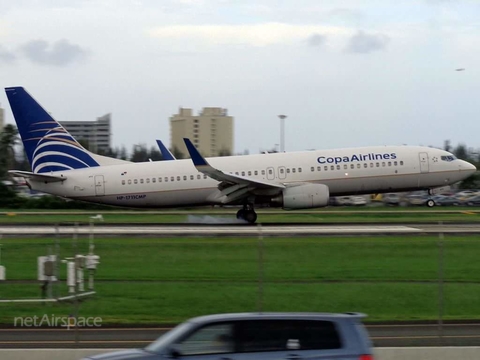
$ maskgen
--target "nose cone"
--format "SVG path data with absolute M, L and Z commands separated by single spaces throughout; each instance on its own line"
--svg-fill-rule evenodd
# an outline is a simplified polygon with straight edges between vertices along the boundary
M 463 171 L 469 175 L 475 173 L 477 170 L 477 168 L 472 164 L 466 161 L 463 161 L 462 159 L 460 166 L 460 170 Z

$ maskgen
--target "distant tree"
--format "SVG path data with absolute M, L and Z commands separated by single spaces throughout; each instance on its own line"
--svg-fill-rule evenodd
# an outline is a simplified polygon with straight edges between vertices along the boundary
M 90 151 L 91 151 L 90 147 L 90 143 L 89 143 L 88 139 L 82 138 L 78 139 L 77 138 L 78 143 L 86 149 Z
M 152 146 L 150 150 L 149 157 L 152 161 L 158 161 L 163 160 L 163 157 L 159 150 L 155 147 Z
M 5 179 L 7 176 L 7 171 L 12 169 L 16 166 L 15 149 L 15 145 L 19 142 L 18 132 L 17 128 L 11 124 L 7 124 L 4 128 L 0 135 L 0 178 Z
M 131 155 L 130 161 L 135 162 L 144 162 L 148 161 L 149 157 L 149 153 L 145 144 L 142 144 L 138 145 L 134 145 L 133 148 L 132 157 Z
M 445 140 L 444 143 L 444 150 L 448 152 L 451 152 L 451 147 L 450 140 Z
M 221 149 L 218 154 L 218 156 L 230 156 L 232 155 L 230 151 L 227 149 Z
M 119 159 L 126 160 L 128 159 L 127 151 L 125 146 L 123 144 L 120 149 L 120 150 L 117 151 L 117 155 Z
M 467 147 L 463 144 L 459 144 L 453 151 L 454 155 L 458 158 L 464 160 L 468 160 L 468 154 Z
M 187 157 L 175 146 L 171 149 L 170 150 L 175 158 L 178 159 L 183 159 Z

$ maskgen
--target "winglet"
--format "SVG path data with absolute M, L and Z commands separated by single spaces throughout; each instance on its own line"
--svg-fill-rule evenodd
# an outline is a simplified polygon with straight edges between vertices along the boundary
M 168 161 L 172 160 L 176 160 L 176 158 L 174 156 L 165 146 L 161 140 L 157 139 L 156 141 L 160 151 L 163 158 L 163 160 L 168 160 Z
M 188 138 L 184 138 L 184 141 L 190 156 L 193 162 L 196 167 L 203 166 L 210 166 L 209 164 L 206 160 L 199 152 L 193 144 Z

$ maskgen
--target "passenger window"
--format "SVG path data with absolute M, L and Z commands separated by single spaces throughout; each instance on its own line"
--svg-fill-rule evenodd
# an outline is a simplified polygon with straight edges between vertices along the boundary
M 288 167 L 286 170 L 287 174 L 291 173 L 290 172 L 290 169 Z
M 236 175 L 239 175 L 239 172 L 235 172 Z
M 352 164 L 350 165 L 351 169 L 354 169 L 354 164 Z
M 128 181 L 129 186 L 130 185 L 132 184 L 132 180 L 130 178 Z
M 148 177 L 146 180 L 147 185 L 149 182 L 150 184 L 150 179 Z
M 400 165 L 403 166 L 404 164 L 404 162 L 402 161 L 400 161 Z
M 265 175 L 265 170 L 262 170 L 262 175 Z
M 254 175 L 257 176 L 258 175 L 258 171 L 256 171 L 258 170 L 254 171 Z
M 197 176 L 198 181 L 199 180 L 201 179 L 201 175 L 199 173 Z
M 374 166 L 374 164 L 372 163 L 370 163 L 370 167 L 373 168 Z
M 335 169 L 334 165 L 331 165 L 331 170 L 335 170 Z
M 271 169 L 268 170 L 269 175 L 272 175 L 273 174 L 273 170 Z
M 173 176 L 171 176 L 170 180 L 173 182 L 175 179 L 175 177 Z
M 296 169 L 294 168 L 292 168 L 292 173 L 295 173 L 296 171 Z
M 248 171 L 248 176 L 251 176 L 251 171 Z
M 317 169 L 317 171 L 321 171 L 321 166 L 318 166 Z
M 186 181 L 187 180 L 187 176 L 183 176 L 183 180 Z
M 181 177 L 179 176 L 177 176 L 177 181 L 180 181 L 181 179 Z
M 136 179 L 134 179 L 134 184 L 138 184 L 138 180 Z
M 165 177 L 165 182 L 168 182 L 168 177 Z
M 313 167 L 311 167 L 311 172 L 314 172 L 315 170 L 315 168 Z
M 302 168 L 298 168 L 298 172 L 301 173 L 302 172 Z
M 398 165 L 397 161 L 394 161 L 394 166 L 397 166 Z
M 336 166 L 337 170 L 340 170 L 340 165 L 338 165 Z
M 388 166 L 391 166 L 392 163 L 390 162 L 388 162 Z
M 366 163 L 364 163 L 364 168 L 367 168 L 368 166 L 368 164 Z
M 346 164 L 344 164 L 344 170 L 347 170 L 348 169 L 348 165 Z
M 190 180 L 194 180 L 194 175 L 190 175 Z
M 156 178 L 152 178 L 152 183 L 155 183 L 156 182 Z
M 376 166 L 377 167 L 381 166 L 380 165 L 377 161 Z
M 196 331 L 188 337 L 177 344 L 179 352 L 182 356 L 195 355 L 230 353 L 234 352 L 233 324 L 225 323 L 223 324 L 214 324 L 203 327 Z
M 328 166 L 324 166 L 324 171 L 328 171 Z
M 140 179 L 140 183 L 143 184 L 144 183 L 144 179 Z
M 243 170 L 241 173 L 242 176 L 245 176 L 245 172 Z
M 122 182 L 122 185 L 125 185 L 125 180 L 122 180 L 121 184 Z
M 361 168 L 361 164 L 359 162 L 357 165 L 358 170 L 359 169 Z
M 385 167 L 385 162 L 382 162 L 382 167 Z
M 283 174 L 284 174 L 285 171 L 284 168 L 280 168 L 280 173 Z
M 241 342 L 238 346 L 242 352 L 286 351 L 288 349 L 287 344 L 293 340 L 296 342 L 301 350 L 315 350 L 338 349 L 342 347 L 340 336 L 334 324 L 329 321 L 299 320 L 263 320 L 261 321 L 245 321 L 239 322 L 239 332 L 241 335 Z

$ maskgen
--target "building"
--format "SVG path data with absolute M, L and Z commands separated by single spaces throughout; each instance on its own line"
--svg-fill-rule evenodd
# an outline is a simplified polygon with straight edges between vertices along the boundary
M 234 149 L 234 120 L 232 116 L 228 116 L 227 109 L 212 107 L 206 107 L 197 115 L 192 115 L 192 109 L 180 108 L 178 114 L 175 114 L 170 117 L 170 139 L 171 149 L 176 156 L 179 157 L 179 151 L 183 156 L 187 158 L 188 154 L 183 138 L 189 138 L 199 150 L 203 156 L 210 157 L 226 155 L 233 155 Z
M 89 150 L 95 153 L 106 153 L 111 146 L 111 113 L 98 117 L 96 121 L 68 121 L 60 122 L 63 127 L 77 140 L 81 142 L 88 143 Z

